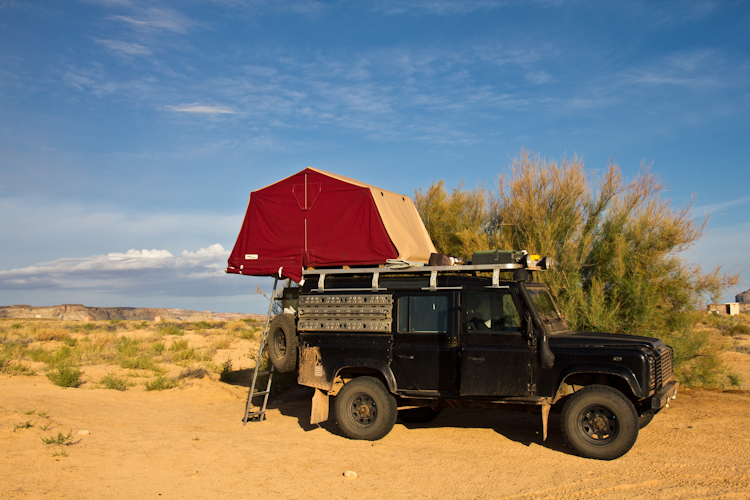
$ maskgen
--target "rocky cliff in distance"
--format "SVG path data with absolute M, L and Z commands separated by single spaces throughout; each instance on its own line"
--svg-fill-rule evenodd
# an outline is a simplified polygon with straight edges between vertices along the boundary
M 146 320 L 153 321 L 158 317 L 164 320 L 193 321 L 249 319 L 264 320 L 266 315 L 237 313 L 213 313 L 209 311 L 200 312 L 192 310 L 157 308 L 107 307 L 89 307 L 79 304 L 65 304 L 60 306 L 36 307 L 25 305 L 0 306 L 0 318 L 8 318 L 31 319 L 35 318 L 79 321 L 90 320 Z
M 750 304 L 750 290 L 741 293 L 737 295 L 736 294 L 735 300 L 736 302 L 746 304 Z

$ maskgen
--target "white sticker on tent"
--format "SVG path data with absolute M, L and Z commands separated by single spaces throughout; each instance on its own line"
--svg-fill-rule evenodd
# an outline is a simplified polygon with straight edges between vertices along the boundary
M 258 254 L 246 254 L 245 257 L 246 260 L 257 260 L 258 258 Z

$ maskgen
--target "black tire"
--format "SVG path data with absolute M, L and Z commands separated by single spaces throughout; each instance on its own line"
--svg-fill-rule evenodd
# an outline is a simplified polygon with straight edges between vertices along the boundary
M 269 326 L 268 343 L 268 348 L 269 358 L 275 370 L 281 373 L 286 373 L 295 371 L 297 367 L 298 338 L 296 332 L 295 315 L 283 313 L 274 317 Z
M 356 378 L 345 384 L 336 397 L 334 406 L 338 425 L 343 435 L 351 439 L 366 440 L 371 441 L 381 439 L 389 433 L 395 424 L 397 417 L 397 405 L 395 397 L 389 392 L 381 381 L 375 378 L 362 376 Z
M 612 387 L 601 385 L 592 385 L 575 392 L 566 402 L 562 410 L 560 422 L 562 434 L 567 444 L 584 457 L 605 460 L 616 459 L 628 452 L 634 444 L 638 435 L 638 415 L 632 403 L 620 392 Z
M 638 418 L 638 421 L 639 429 L 643 429 L 644 428 L 652 421 L 656 414 L 652 414 L 648 415 L 643 415 Z
M 440 409 L 434 409 L 430 407 L 419 407 L 421 408 L 406 409 L 398 411 L 398 418 L 405 423 L 427 423 L 432 421 L 440 415 L 441 411 Z

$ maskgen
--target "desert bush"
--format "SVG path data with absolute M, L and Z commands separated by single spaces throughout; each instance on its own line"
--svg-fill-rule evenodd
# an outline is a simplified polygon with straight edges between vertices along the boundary
M 227 337 L 223 337 L 223 338 L 218 339 L 213 342 L 212 347 L 214 349 L 226 349 L 230 348 L 231 344 L 231 339 Z
M 46 377 L 53 383 L 61 387 L 77 387 L 81 384 L 80 377 L 82 373 L 79 369 L 66 364 L 63 364 L 47 372 Z
M 188 379 L 189 378 L 201 378 L 209 374 L 208 370 L 202 367 L 190 367 L 181 371 L 181 372 L 177 377 L 178 380 Z
M 4 357 L 0 355 L 0 373 L 8 375 L 25 375 L 29 376 L 37 374 L 30 366 L 22 362 L 12 360 L 8 358 Z
M 250 340 L 254 339 L 257 333 L 262 331 L 262 328 L 253 327 L 250 329 L 248 329 L 241 331 L 240 336 L 241 338 L 246 340 Z
M 163 376 L 159 376 L 154 379 L 146 382 L 145 381 L 144 385 L 147 391 L 157 391 L 170 389 L 175 387 L 180 384 L 174 379 L 169 377 Z
M 56 445 L 60 446 L 67 445 L 72 441 L 73 436 L 71 428 L 68 434 L 64 434 L 59 430 L 57 435 L 52 437 L 41 437 L 42 443 L 45 445 Z
M 175 335 L 180 336 L 184 335 L 184 330 L 177 325 L 172 323 L 164 323 L 157 326 L 157 333 L 160 335 Z
M 165 344 L 164 342 L 155 342 L 155 343 L 151 345 L 150 349 L 155 353 L 160 355 L 164 353 L 166 349 Z
M 509 174 L 499 176 L 495 193 L 483 187 L 467 192 L 461 184 L 449 194 L 441 181 L 415 193 L 415 202 L 438 251 L 470 258 L 473 251 L 493 249 L 527 249 L 530 253 L 553 257 L 556 266 L 551 270 L 534 276 L 550 287 L 572 329 L 637 334 L 665 338 L 691 324 L 690 311 L 700 308 L 706 299 L 715 299 L 728 286 L 737 283 L 737 274 L 722 274 L 718 267 L 708 274 L 683 260 L 680 254 L 704 235 L 706 223 L 692 220 L 690 204 L 675 210 L 663 197 L 665 185 L 646 168 L 633 180 L 625 181 L 617 165 L 610 164 L 601 177 L 587 176 L 580 158 L 558 162 L 549 161 L 523 151 L 512 161 Z M 696 378 L 708 381 L 710 371 L 721 372 L 721 363 L 714 351 L 709 356 L 717 359 L 701 364 L 705 370 Z M 676 351 L 692 343 L 688 341 L 675 347 Z M 689 373 L 697 373 L 697 367 L 691 365 Z
M 138 354 L 141 348 L 141 341 L 138 339 L 123 336 L 118 339 L 117 350 L 119 355 L 123 357 L 130 357 L 134 356 Z
M 219 375 L 219 381 L 227 383 L 235 383 L 239 378 L 239 374 L 237 371 L 233 371 L 232 366 L 232 361 L 233 360 L 229 359 L 221 364 L 221 371 Z
M 119 362 L 119 366 L 125 369 L 138 370 L 153 370 L 156 366 L 156 361 L 151 357 L 147 355 L 139 355 L 141 356 L 126 358 L 120 358 Z
M 108 374 L 100 379 L 99 384 L 106 389 L 110 389 L 114 390 L 123 391 L 127 390 L 128 384 L 127 380 L 123 378 L 117 376 L 111 373 L 106 373 Z

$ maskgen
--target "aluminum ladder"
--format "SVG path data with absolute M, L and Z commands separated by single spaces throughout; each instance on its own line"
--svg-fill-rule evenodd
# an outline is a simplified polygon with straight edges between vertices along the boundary
M 245 426 L 249 420 L 259 422 L 265 420 L 266 408 L 270 393 L 274 370 L 272 363 L 268 371 L 259 371 L 268 335 L 270 319 L 275 298 L 278 280 L 276 276 L 270 300 L 269 308 L 255 366 L 252 381 L 250 387 L 243 422 Z M 268 376 L 266 386 L 264 390 L 256 392 L 255 389 L 259 377 Z M 263 403 L 258 406 L 259 410 L 251 412 L 252 404 L 252 400 L 257 397 L 263 397 Z

